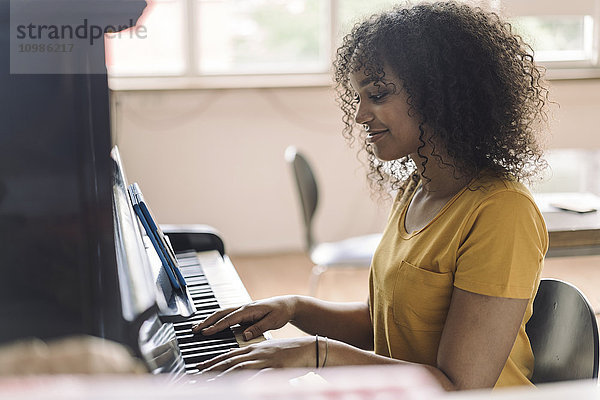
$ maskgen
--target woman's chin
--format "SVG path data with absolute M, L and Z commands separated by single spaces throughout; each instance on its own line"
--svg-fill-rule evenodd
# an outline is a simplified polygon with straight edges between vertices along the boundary
M 405 156 L 399 156 L 395 154 L 391 154 L 388 152 L 382 151 L 378 151 L 375 147 L 374 151 L 374 155 L 378 158 L 377 159 L 383 162 L 387 162 L 397 160 L 404 157 Z

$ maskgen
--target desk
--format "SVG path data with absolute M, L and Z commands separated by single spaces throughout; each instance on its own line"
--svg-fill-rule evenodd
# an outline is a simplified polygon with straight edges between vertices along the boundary
M 600 255 L 600 211 L 585 213 L 580 213 L 562 210 L 550 205 L 556 202 L 578 198 L 583 200 L 600 210 L 600 198 L 588 193 L 535 193 L 534 198 L 545 220 L 549 235 L 549 248 L 546 257 L 584 256 L 589 255 Z

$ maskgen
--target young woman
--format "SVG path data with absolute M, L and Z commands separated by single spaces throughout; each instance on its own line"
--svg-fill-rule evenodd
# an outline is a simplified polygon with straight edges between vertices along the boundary
M 534 359 L 524 327 L 530 316 L 548 242 L 544 221 L 523 181 L 530 179 L 544 164 L 535 135 L 545 120 L 546 92 L 528 47 L 495 14 L 450 2 L 395 9 L 372 17 L 355 27 L 337 51 L 335 76 L 341 106 L 345 114 L 346 136 L 362 143 L 370 161 L 370 177 L 375 189 L 398 191 L 381 243 L 373 258 L 369 281 L 370 295 L 367 303 L 338 304 L 300 296 L 287 296 L 258 301 L 236 309 L 220 310 L 193 329 L 207 336 L 239 322 L 251 325 L 244 332 L 248 339 L 291 322 L 305 332 L 321 336 L 267 342 L 234 351 L 199 365 L 201 371 L 230 371 L 247 368 L 333 366 L 338 365 L 412 363 L 424 364 L 447 390 L 529 384 Z

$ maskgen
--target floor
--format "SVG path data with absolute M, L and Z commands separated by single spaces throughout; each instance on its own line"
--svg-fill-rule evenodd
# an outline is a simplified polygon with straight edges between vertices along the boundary
M 304 254 L 298 253 L 284 254 L 256 255 L 248 256 L 230 256 L 238 272 L 251 297 L 256 300 L 273 296 L 289 294 L 308 294 L 308 284 L 312 267 L 310 260 Z M 588 256 L 586 257 L 560 258 L 550 258 L 546 260 L 542 277 L 550 277 L 565 280 L 580 288 L 596 311 L 600 313 L 600 256 Z M 355 269 L 337 269 L 329 270 L 323 274 L 319 282 L 316 296 L 325 300 L 338 301 L 366 301 L 368 294 L 368 289 L 367 285 L 368 273 L 367 269 Z M 272 333 L 274 337 L 290 337 L 302 333 L 290 325 Z

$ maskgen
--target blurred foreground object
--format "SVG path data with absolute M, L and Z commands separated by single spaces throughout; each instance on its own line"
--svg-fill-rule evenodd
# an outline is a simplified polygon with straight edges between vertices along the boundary
M 319 369 L 311 372 L 305 369 L 284 369 L 256 371 L 246 371 L 226 375 L 216 379 L 211 374 L 184 377 L 175 384 L 165 375 L 111 376 L 37 376 L 0 378 L 0 398 L 45 400 L 46 399 L 109 399 L 113 400 L 126 399 L 170 399 L 185 400 L 189 399 L 282 400 L 290 399 L 299 400 L 307 399 L 366 400 L 376 399 L 415 400 L 433 400 L 444 396 L 445 392 L 440 388 L 437 382 L 424 368 L 416 366 L 378 366 L 358 367 L 354 366 Z
M 39 339 L 24 340 L 0 346 L 0 375 L 30 375 L 61 374 L 120 374 L 143 373 L 146 369 L 141 362 L 134 358 L 126 348 L 118 343 L 89 336 L 77 336 L 52 341 L 47 343 Z

